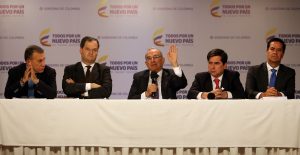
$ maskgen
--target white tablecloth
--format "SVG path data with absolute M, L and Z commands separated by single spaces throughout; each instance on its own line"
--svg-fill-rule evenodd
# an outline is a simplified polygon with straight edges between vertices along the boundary
M 0 145 L 5 146 L 85 146 L 124 147 L 273 147 L 300 148 L 300 100 L 214 100 L 212 101 L 206 100 L 94 100 L 60 99 L 49 100 L 43 99 L 14 99 L 10 100 L 0 99 Z

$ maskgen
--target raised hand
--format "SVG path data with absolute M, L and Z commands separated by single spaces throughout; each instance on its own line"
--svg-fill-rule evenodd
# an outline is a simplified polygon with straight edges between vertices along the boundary
M 177 49 L 176 45 L 171 45 L 169 48 L 169 50 L 167 56 L 169 61 L 173 68 L 174 67 L 178 67 L 178 63 L 177 61 L 178 57 L 177 59 L 178 55 L 178 47 Z

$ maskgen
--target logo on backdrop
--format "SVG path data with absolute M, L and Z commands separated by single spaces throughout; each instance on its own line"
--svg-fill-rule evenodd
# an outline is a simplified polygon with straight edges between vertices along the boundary
M 212 1 L 209 7 L 210 7 L 210 12 L 213 17 L 221 17 L 222 15 L 221 16 L 221 11 L 220 7 L 221 3 L 220 0 L 212 0 Z
M 227 64 L 227 69 L 230 70 L 237 71 L 241 73 L 242 72 L 247 72 L 249 67 L 251 66 L 251 61 L 249 60 L 230 60 L 232 61 L 228 61 Z
M 13 67 L 18 65 L 24 62 L 22 61 L 0 61 L 0 72 L 6 72 Z
M 168 11 L 184 12 L 190 12 L 194 10 L 196 6 L 191 3 L 185 3 L 185 5 L 184 6 L 176 3 L 174 3 L 166 5 L 159 3 L 152 3 L 154 4 L 153 9 L 153 11 L 157 11 L 161 12 L 162 11 L 166 12 L 166 11 L 170 12 Z
M 162 28 L 157 29 L 153 34 L 153 38 L 152 36 L 153 42 L 156 46 L 164 46 L 164 44 L 162 40 L 163 36 L 164 29 Z
M 50 28 L 46 28 L 48 29 L 45 29 L 41 32 L 39 37 L 40 39 L 40 44 L 44 46 L 51 46 L 51 44 L 49 42 L 49 38 L 50 34 L 49 36 Z
M 68 12 L 73 11 L 71 12 L 75 11 L 79 11 L 81 10 L 80 6 L 73 6 L 67 5 L 69 6 L 64 6 L 58 5 L 60 6 L 40 6 L 39 9 L 40 11 L 47 12 L 45 11 L 49 12 L 47 11 L 57 12 L 57 13 L 59 12 L 66 11 Z
M 121 2 L 112 4 L 108 3 L 108 0 L 99 0 L 99 2 L 97 6 L 97 10 L 99 17 L 107 18 L 108 17 L 115 17 L 122 16 L 120 17 L 129 16 L 133 16 L 138 15 L 138 13 L 139 5 L 134 3 L 130 0 L 122 0 Z
M 164 28 L 159 28 L 155 30 L 152 36 L 152 38 L 154 45 L 164 47 L 162 46 L 173 44 L 185 46 L 193 46 L 194 40 L 194 34 L 190 33 L 169 33 L 168 31 L 166 34 Z
M 108 17 L 107 12 L 107 0 L 100 0 L 99 4 L 98 5 L 98 15 L 101 17 Z
M 104 55 L 98 58 L 98 63 L 106 65 L 107 63 L 106 62 L 109 56 L 108 55 Z
M 251 5 L 249 4 L 244 4 L 240 2 L 238 4 L 236 3 L 231 3 L 224 1 L 223 2 L 225 3 L 221 3 L 221 0 L 212 0 L 209 6 L 210 14 L 214 17 L 220 18 L 221 17 L 238 17 L 247 16 L 251 15 L 252 9 Z
M 64 33 L 66 32 L 60 33 L 53 33 L 50 28 L 47 28 L 41 31 L 39 36 L 40 44 L 43 46 L 48 46 L 46 47 L 55 46 L 78 46 L 79 42 L 80 44 L 81 34 L 75 33 Z
M 178 91 L 177 91 L 176 95 L 177 99 L 187 99 L 187 95 L 188 91 L 187 89 L 182 89 Z
M 25 12 L 25 8 L 24 4 L 4 4 L 2 5 L 1 3 L 0 8 L 0 16 L 23 16 Z
M 125 73 L 123 72 L 130 73 L 136 73 L 134 72 L 138 71 L 138 61 L 134 60 L 111 60 L 109 63 L 110 68 L 112 72 L 117 73 Z
M 265 35 L 266 41 L 267 42 L 271 39 L 275 37 L 281 38 L 287 45 L 292 46 L 300 46 L 300 33 L 296 33 L 282 32 L 280 31 L 276 28 L 271 28 L 271 29 L 267 31 Z
M 294 5 L 292 4 L 294 3 L 290 3 L 293 5 L 288 6 L 279 5 L 281 4 L 279 2 L 276 6 L 276 3 L 272 4 L 275 6 L 266 6 L 265 9 L 267 11 L 273 11 L 271 12 L 278 11 L 283 11 L 287 12 L 290 11 L 288 12 L 293 11 L 299 11 L 300 9 L 299 5 Z

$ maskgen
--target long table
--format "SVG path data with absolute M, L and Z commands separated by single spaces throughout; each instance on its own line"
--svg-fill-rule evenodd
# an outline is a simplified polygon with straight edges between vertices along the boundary
M 55 99 L 51 100 L 43 99 L 14 99 L 10 100 L 0 99 L 0 154 L 126 154 L 194 154 L 215 155 L 228 153 L 233 154 L 277 154 L 281 152 L 281 154 L 300 155 L 300 100 L 283 100 L 279 99 L 269 100 L 103 100 Z

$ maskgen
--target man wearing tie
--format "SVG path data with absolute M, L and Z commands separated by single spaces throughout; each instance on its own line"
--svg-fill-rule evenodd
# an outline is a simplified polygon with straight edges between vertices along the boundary
M 191 87 L 188 92 L 187 98 L 190 99 L 225 99 L 229 98 L 240 99 L 244 98 L 244 90 L 239 78 L 240 74 L 238 72 L 234 71 L 227 70 L 227 61 L 228 57 L 225 51 L 221 49 L 213 49 L 207 54 L 208 68 L 208 72 L 203 72 L 195 74 L 195 79 Z
M 90 99 L 95 98 L 107 98 L 111 95 L 112 87 L 112 81 L 110 72 L 110 68 L 104 65 L 95 62 L 98 54 L 99 47 L 100 47 L 98 39 L 88 36 L 86 36 L 81 40 L 80 47 L 81 62 L 77 62 L 76 64 L 70 65 L 65 67 L 64 74 L 62 82 L 62 86 L 63 90 L 67 97 L 82 98 Z
M 246 83 L 246 91 L 245 89 L 246 94 L 249 99 L 259 99 L 263 97 L 272 96 L 285 96 L 289 99 L 293 99 L 295 95 L 295 70 L 286 66 L 280 63 L 285 53 L 286 45 L 282 39 L 278 38 L 273 38 L 268 41 L 266 53 L 267 57 L 267 62 L 263 63 L 259 65 L 250 67 L 247 74 Z
M 41 47 L 34 45 L 30 45 L 32 46 L 27 47 L 24 54 L 25 62 L 15 67 L 11 68 L 8 72 L 8 79 L 6 84 L 4 96 L 10 99 L 14 97 L 17 98 L 47 98 L 51 99 L 56 97 L 57 93 L 56 80 L 56 70 L 46 65 L 45 64 L 45 55 L 44 51 Z
M 176 92 L 181 89 L 185 88 L 187 84 L 187 80 L 177 61 L 178 51 L 177 47 L 175 45 L 171 45 L 168 52 L 167 57 L 173 69 L 167 69 L 163 68 L 165 60 L 160 50 L 155 48 L 150 48 L 145 55 L 145 63 L 148 69 L 134 74 L 133 76 L 133 80 L 129 94 L 127 99 L 176 99 Z

